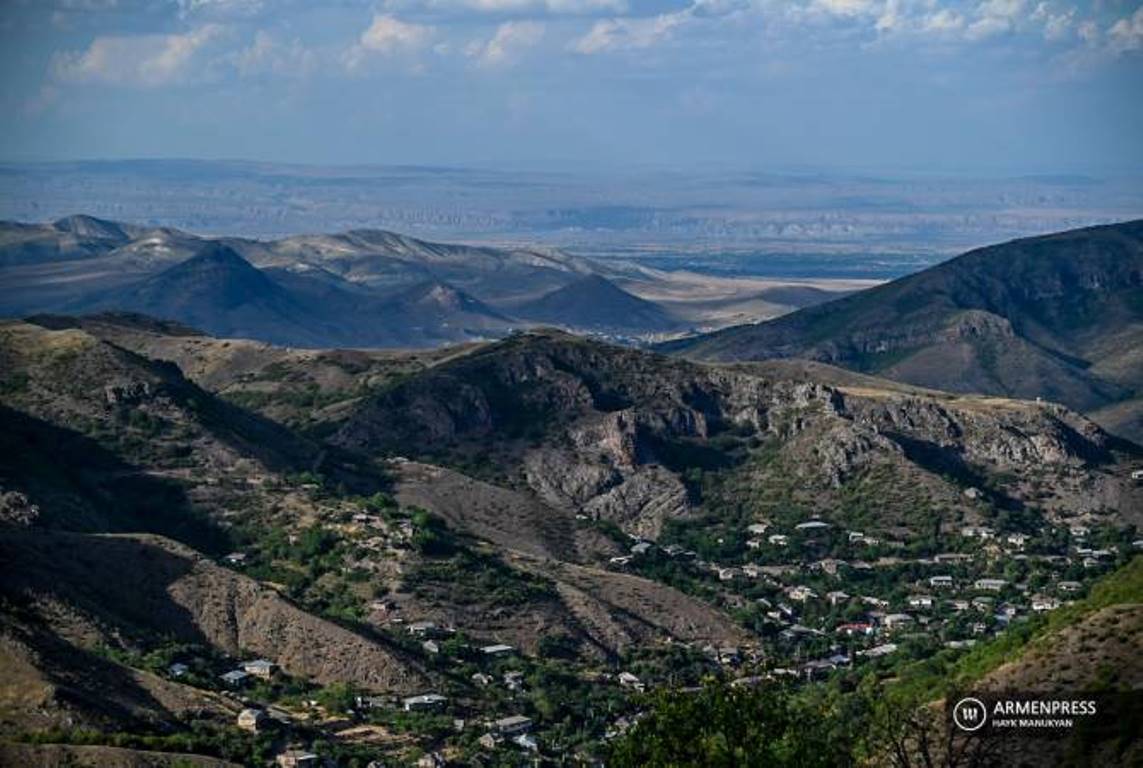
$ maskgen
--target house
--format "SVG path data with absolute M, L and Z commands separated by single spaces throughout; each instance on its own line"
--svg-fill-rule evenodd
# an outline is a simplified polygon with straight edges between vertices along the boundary
M 1137 481 L 1143 481 L 1143 469 L 1138 469 L 1132 471 L 1130 476 L 1132 480 Z
M 263 729 L 266 723 L 266 715 L 262 710 L 253 708 L 245 708 L 238 714 L 236 723 L 238 728 L 252 733 L 256 733 Z
M 972 625 L 971 630 L 975 635 L 984 634 L 987 630 L 987 626 L 981 622 L 977 622 Z
M 447 697 L 434 693 L 429 693 L 405 698 L 401 701 L 404 711 L 422 711 L 435 709 L 441 706 L 447 702 Z
M 360 709 L 378 709 L 386 707 L 389 703 L 388 698 L 381 696 L 357 696 L 355 699 L 356 706 Z
M 435 641 L 430 639 L 423 642 L 422 647 L 425 652 L 431 654 L 438 654 L 440 651 L 440 645 Z
M 746 541 L 746 547 L 752 550 L 756 550 L 761 548 L 763 543 L 764 542 L 760 539 L 753 538 Z
M 755 523 L 750 525 L 746 528 L 747 533 L 759 536 L 763 535 L 768 530 L 769 526 L 767 523 Z
M 646 555 L 651 549 L 653 545 L 649 542 L 642 541 L 630 547 L 631 554 L 637 556 Z
M 632 556 L 628 555 L 626 556 L 619 556 L 610 558 L 608 562 L 612 565 L 620 566 L 624 566 L 631 562 Z
M 898 645 L 891 643 L 886 643 L 864 650 L 856 652 L 859 655 L 868 658 L 877 658 L 888 655 L 898 650 Z
M 1076 593 L 1082 590 L 1082 585 L 1080 582 L 1072 581 L 1060 581 L 1057 585 L 1057 590 L 1064 593 Z
M 528 733 L 520 733 L 512 739 L 515 744 L 523 749 L 534 752 L 538 752 L 538 743 L 534 736 Z
M 986 611 L 991 609 L 993 601 L 993 599 L 989 597 L 977 597 L 972 599 L 971 604 L 972 608 L 981 611 Z
M 317 768 L 320 764 L 319 756 L 309 751 L 290 749 L 276 756 L 276 761 L 278 768 Z
M 492 683 L 493 679 L 490 675 L 479 672 L 472 674 L 471 679 L 474 684 L 484 687 Z
M 427 753 L 419 758 L 416 763 L 417 768 L 444 768 L 447 764 L 446 759 L 437 751 Z
M 925 609 L 932 608 L 934 604 L 934 599 L 931 595 L 912 595 L 907 598 L 908 605 L 913 608 L 923 608 Z
M 830 672 L 836 670 L 836 665 L 827 660 L 816 660 L 805 663 L 802 667 L 801 672 L 802 676 L 809 680 L 826 676 Z
M 1023 549 L 1030 538 L 1028 535 L 1019 533 L 1014 533 L 1006 536 L 1005 541 L 1019 549 Z
M 511 646 L 503 644 L 492 644 L 481 648 L 481 652 L 487 656 L 500 656 L 512 654 L 515 649 Z
M 967 498 L 971 500 L 976 500 L 982 497 L 982 492 L 978 489 L 974 487 L 970 487 L 963 490 L 963 495 Z
M 811 598 L 816 598 L 817 594 L 810 587 L 799 585 L 787 589 L 786 594 L 790 599 L 804 602 Z
M 769 544 L 776 546 L 787 546 L 789 541 L 788 536 L 780 534 L 775 534 L 768 537 Z
M 842 561 L 834 559 L 825 559 L 812 563 L 811 570 L 820 571 L 832 576 L 836 576 L 841 566 L 845 564 Z
M 971 526 L 967 526 L 961 529 L 961 535 L 966 538 L 977 538 L 982 540 L 986 540 L 994 538 L 995 534 L 993 530 L 987 527 Z
M 974 588 L 978 590 L 991 591 L 998 592 L 1002 590 L 1007 586 L 1008 582 L 1002 579 L 985 578 L 974 581 Z
M 1069 531 L 1072 537 L 1079 539 L 1084 538 L 1090 534 L 1090 530 L 1087 526 L 1079 525 L 1074 525 L 1069 527 Z
M 794 526 L 796 530 L 804 532 L 819 532 L 831 528 L 830 524 L 820 520 L 811 520 Z
M 938 564 L 953 563 L 967 562 L 972 560 L 972 555 L 965 553 L 939 553 L 933 557 L 934 562 Z
M 873 624 L 862 622 L 843 623 L 837 627 L 836 632 L 849 636 L 860 635 L 870 635 L 873 631 Z
M 189 672 L 189 668 L 188 665 L 181 663 L 173 663 L 168 668 L 168 674 L 172 677 L 178 678 L 183 676 Z
M 632 689 L 641 692 L 645 690 L 645 685 L 638 677 L 631 673 L 624 671 L 619 674 L 618 681 L 621 687 Z
M 411 634 L 417 636 L 426 636 L 436 631 L 436 627 L 435 623 L 428 621 L 417 621 L 410 623 L 407 627 L 407 631 Z
M 759 566 L 752 564 L 747 564 L 742 567 L 742 574 L 751 578 L 758 578 L 763 574 Z
M 249 676 L 244 670 L 236 669 L 221 675 L 220 678 L 228 687 L 236 687 L 244 683 Z
M 525 716 L 519 715 L 512 715 L 494 721 L 493 726 L 495 732 L 503 736 L 510 736 L 518 734 L 525 733 L 531 729 L 532 725 L 532 719 Z
M 952 576 L 946 575 L 938 575 L 930 577 L 929 581 L 930 587 L 938 589 L 951 588 L 953 585 L 953 580 Z
M 889 606 L 889 602 L 885 600 L 872 596 L 862 596 L 861 599 L 863 603 L 875 608 L 886 608 Z
M 865 540 L 865 536 L 863 532 L 859 531 L 850 531 L 848 534 L 848 541 L 851 543 L 863 543 Z
M 730 581 L 737 577 L 741 574 L 741 569 L 735 567 L 718 568 L 718 576 L 721 581 Z
M 1031 609 L 1035 612 L 1044 612 L 1054 610 L 1060 607 L 1061 604 L 1059 599 L 1053 597 L 1041 596 L 1034 596 L 1031 601 Z
M 226 555 L 224 558 L 224 562 L 233 566 L 239 566 L 244 565 L 247 559 L 246 553 L 240 552 L 234 552 Z
M 478 739 L 478 742 L 482 748 L 489 750 L 496 750 L 503 741 L 503 737 L 498 734 L 491 732 L 487 732 Z
M 268 680 L 272 678 L 277 668 L 276 664 L 266 659 L 257 659 L 240 663 L 240 668 L 248 674 L 264 680 Z
M 969 601 L 961 599 L 956 599 L 949 602 L 950 607 L 956 612 L 963 612 L 968 610 L 970 606 Z
M 896 630 L 912 624 L 915 620 L 911 615 L 904 613 L 887 614 L 882 620 L 882 625 L 889 630 Z
M 680 545 L 672 544 L 662 548 L 662 551 L 669 557 L 675 557 L 683 554 L 684 550 Z
M 847 593 L 843 591 L 832 591 L 827 593 L 826 597 L 830 604 L 834 606 L 844 603 L 850 600 L 851 596 Z

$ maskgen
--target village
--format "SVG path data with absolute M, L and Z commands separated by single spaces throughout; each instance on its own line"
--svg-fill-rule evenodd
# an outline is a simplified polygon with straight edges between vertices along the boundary
M 916 546 L 813 518 L 788 526 L 755 521 L 715 542 L 729 557 L 710 557 L 683 545 L 626 536 L 626 553 L 611 557 L 603 567 L 663 581 L 702 597 L 738 619 L 753 639 L 734 646 L 680 642 L 665 636 L 658 647 L 637 649 L 604 662 L 527 653 L 504 642 L 482 641 L 410 612 L 385 597 L 367 602 L 365 614 L 374 629 L 439 672 L 440 684 L 408 696 L 374 695 L 346 688 L 335 692 L 296 685 L 269 659 L 253 658 L 222 668 L 218 659 L 208 665 L 214 678 L 203 683 L 231 701 L 236 711 L 233 727 L 273 744 L 274 759 L 281 768 L 330 764 L 313 743 L 329 741 L 358 754 L 378 754 L 374 764 L 444 765 L 461 758 L 481 764 L 517 764 L 573 751 L 591 763 L 597 746 L 628 731 L 640 719 L 645 695 L 663 686 L 690 689 L 713 675 L 740 686 L 779 681 L 802 685 L 863 669 L 881 671 L 941 648 L 960 653 L 1018 623 L 1055 610 L 1085 595 L 1088 583 L 1143 548 L 1143 543 L 1114 528 L 1091 525 L 1045 526 L 1036 533 L 965 524 L 941 537 L 942 551 L 918 552 Z M 386 506 L 342 516 L 329 528 L 372 558 L 395 557 L 425 541 L 432 524 L 422 516 Z M 575 733 L 545 717 L 546 701 L 562 698 L 583 699 L 583 720 Z M 256 573 L 250 553 L 238 551 L 222 559 L 227 566 Z M 183 658 L 165 670 L 171 677 L 187 678 L 192 669 Z M 341 569 L 359 568 L 362 560 L 347 558 Z

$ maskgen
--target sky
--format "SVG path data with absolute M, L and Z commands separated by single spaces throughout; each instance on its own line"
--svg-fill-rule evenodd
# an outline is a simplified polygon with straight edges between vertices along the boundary
M 517 169 L 712 168 L 790 169 L 801 168 L 981 174 L 1063 173 L 1136 174 L 1143 170 L 1143 0 L 479 0 L 0 0 L 0 161 L 159 157 L 230 158 L 325 164 L 415 164 Z

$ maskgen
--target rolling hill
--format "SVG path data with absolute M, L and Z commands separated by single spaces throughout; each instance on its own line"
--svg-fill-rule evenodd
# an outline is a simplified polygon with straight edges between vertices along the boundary
M 794 357 L 822 361 L 899 381 L 955 392 L 972 392 L 1030 399 L 1041 397 L 1089 413 L 1128 399 L 1143 386 L 1143 367 L 1138 364 L 1143 348 L 1143 220 L 1026 239 L 976 250 L 932 268 L 872 289 L 757 325 L 737 327 L 665 345 L 663 350 L 697 359 L 723 361 Z M 1113 415 L 1107 425 L 1139 440 L 1143 438 L 1130 424 Z

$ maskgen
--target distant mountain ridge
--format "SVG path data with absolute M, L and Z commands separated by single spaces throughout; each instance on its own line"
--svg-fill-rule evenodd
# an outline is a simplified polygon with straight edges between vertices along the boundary
M 73 216 L 48 224 L 0 223 L 0 278 L 12 287 L 0 297 L 0 315 L 21 316 L 58 313 L 135 312 L 191 326 L 216 336 L 245 337 L 283 345 L 310 347 L 421 347 L 503 336 L 522 326 L 544 323 L 582 331 L 632 335 L 674 327 L 677 322 L 661 307 L 624 291 L 609 281 L 608 276 L 655 278 L 630 264 L 610 266 L 552 249 L 433 243 L 388 231 L 359 229 L 339 234 L 296 236 L 270 241 L 230 238 L 207 239 L 173 229 L 120 224 L 87 216 Z M 516 312 L 521 297 L 536 297 L 524 312 Z
M 588 329 L 614 330 L 663 331 L 679 324 L 667 311 L 656 304 L 628 293 L 600 275 L 590 275 L 516 308 L 517 313 L 524 317 L 538 321 Z
M 907 383 L 957 392 L 974 392 L 1032 399 L 1040 396 L 1092 414 L 1139 396 L 1143 388 L 1143 219 L 1126 223 L 1082 229 L 978 249 L 916 274 L 835 301 L 810 307 L 765 323 L 736 327 L 664 345 L 661 350 L 702 360 L 727 361 L 797 357 L 829 363 Z M 1105 423 L 1110 428 L 1138 440 L 1143 438 L 1136 408 Z

